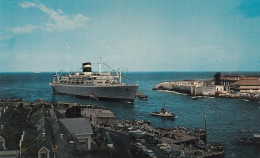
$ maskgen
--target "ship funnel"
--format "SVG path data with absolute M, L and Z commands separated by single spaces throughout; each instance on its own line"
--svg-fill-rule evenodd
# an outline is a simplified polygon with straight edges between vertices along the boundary
M 92 72 L 91 63 L 89 62 L 84 63 L 82 64 L 83 72 Z

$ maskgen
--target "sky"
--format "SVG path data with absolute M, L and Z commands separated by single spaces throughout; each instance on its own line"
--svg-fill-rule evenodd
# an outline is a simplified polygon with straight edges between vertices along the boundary
M 38 0 L 15 0 L 0 0 L 0 72 L 50 72 L 62 70 L 79 71 L 83 62 L 92 61 L 93 69 L 97 71 L 100 59 L 114 69 L 120 68 L 121 71 L 246 71 L 260 71 L 260 0 L 149 0 L 54 0 L 50 1 Z

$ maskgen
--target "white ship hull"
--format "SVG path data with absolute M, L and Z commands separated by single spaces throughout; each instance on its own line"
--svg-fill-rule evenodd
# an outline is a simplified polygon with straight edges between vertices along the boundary
M 97 98 L 102 99 L 112 99 L 119 100 L 134 101 L 138 87 L 138 85 L 137 84 L 131 85 L 120 85 L 120 84 L 104 86 L 90 86 L 82 84 L 80 85 L 70 84 L 50 83 L 50 84 L 52 87 L 54 92 L 59 93 L 68 94 L 85 97 L 90 97 L 90 94 L 94 94 Z

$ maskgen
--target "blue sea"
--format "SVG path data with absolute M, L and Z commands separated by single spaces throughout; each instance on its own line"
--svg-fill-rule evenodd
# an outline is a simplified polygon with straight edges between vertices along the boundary
M 225 157 L 239 157 L 247 158 L 260 157 L 260 150 L 254 146 L 245 146 L 236 144 L 234 139 L 238 137 L 238 129 L 252 129 L 256 131 L 255 133 L 260 133 L 260 103 L 237 99 L 202 97 L 196 100 L 191 100 L 188 95 L 162 91 L 153 91 L 152 88 L 162 81 L 167 81 L 193 79 L 198 79 L 213 78 L 215 72 L 131 72 L 127 74 L 130 83 L 139 83 L 139 91 L 149 96 L 149 100 L 138 100 L 137 98 L 133 104 L 123 102 L 101 101 L 95 101 L 87 99 L 81 99 L 74 96 L 59 94 L 53 94 L 51 86 L 49 86 L 49 82 L 51 82 L 53 73 L 0 73 L 0 98 L 22 98 L 27 101 L 39 100 L 41 98 L 48 101 L 52 101 L 54 99 L 61 102 L 75 102 L 83 104 L 102 105 L 113 111 L 118 119 L 127 119 L 131 120 L 136 119 L 149 119 L 154 126 L 167 127 L 184 126 L 190 128 L 199 127 L 204 129 L 204 113 L 206 114 L 207 122 L 207 138 L 208 142 L 222 144 L 225 149 Z M 159 111 L 164 102 L 168 110 L 174 112 L 178 117 L 174 120 L 166 120 L 150 116 L 149 113 L 153 111 Z M 254 75 L 257 73 L 249 72 L 242 72 L 246 75 Z

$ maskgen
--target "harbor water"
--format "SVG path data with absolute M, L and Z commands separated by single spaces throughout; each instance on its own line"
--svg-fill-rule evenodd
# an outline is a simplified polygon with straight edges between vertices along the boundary
M 129 82 L 134 83 L 139 82 L 139 92 L 143 93 L 149 96 L 148 100 L 142 100 L 136 99 L 134 103 L 106 101 L 97 101 L 86 99 L 78 98 L 74 96 L 61 94 L 53 94 L 51 86 L 49 86 L 49 82 L 51 82 L 53 73 L 0 73 L 0 98 L 22 98 L 26 101 L 38 100 L 42 98 L 47 101 L 74 102 L 83 104 L 102 105 L 113 111 L 118 119 L 125 119 L 134 120 L 132 119 L 150 120 L 153 126 L 160 127 L 169 127 L 182 126 L 190 128 L 199 127 L 204 129 L 204 114 L 206 114 L 207 126 L 207 141 L 223 145 L 225 149 L 225 157 L 244 157 L 249 158 L 260 157 L 260 149 L 255 147 L 254 145 L 240 145 L 235 143 L 235 138 L 239 137 L 238 132 L 239 129 L 253 129 L 255 133 L 260 133 L 260 103 L 246 100 L 238 99 L 207 97 L 200 97 L 196 100 L 190 99 L 190 96 L 178 93 L 165 91 L 153 91 L 152 88 L 162 81 L 166 81 L 194 79 L 198 79 L 213 78 L 215 72 L 133 72 L 126 74 L 129 79 Z M 171 111 L 177 115 L 176 120 L 168 120 L 150 116 L 150 112 L 155 111 L 159 111 L 163 105 L 165 102 L 165 108 L 169 111 Z M 255 73 L 244 72 L 243 75 L 254 75 Z

